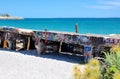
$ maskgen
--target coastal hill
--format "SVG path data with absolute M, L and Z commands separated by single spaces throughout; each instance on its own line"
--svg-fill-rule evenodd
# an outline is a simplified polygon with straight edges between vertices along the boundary
M 10 20 L 21 20 L 25 18 L 18 16 L 11 16 L 8 14 L 3 14 L 1 15 L 0 16 L 0 20 L 7 20 L 5 19 Z

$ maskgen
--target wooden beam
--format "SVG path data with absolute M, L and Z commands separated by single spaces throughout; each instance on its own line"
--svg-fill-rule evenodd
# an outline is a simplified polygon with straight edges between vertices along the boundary
M 30 46 L 30 37 L 28 37 L 28 39 L 27 50 L 29 50 Z
M 64 41 L 60 41 L 59 52 L 61 52 L 62 42 Z
M 78 23 L 76 23 L 75 26 L 75 32 L 78 33 Z
M 6 36 L 6 32 L 4 32 L 4 39 L 3 44 L 3 48 L 6 48 L 7 46 Z

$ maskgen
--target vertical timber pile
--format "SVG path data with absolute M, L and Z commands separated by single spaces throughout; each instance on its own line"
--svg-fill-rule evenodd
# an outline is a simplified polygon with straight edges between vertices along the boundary
M 61 51 L 62 43 L 62 39 L 60 42 L 59 51 L 60 53 Z
M 30 37 L 28 37 L 28 39 L 27 50 L 29 50 L 30 46 Z
M 78 33 L 78 23 L 76 23 L 75 26 L 75 32 Z
M 7 46 L 6 36 L 6 32 L 4 32 L 4 39 L 3 44 L 3 48 L 6 48 Z

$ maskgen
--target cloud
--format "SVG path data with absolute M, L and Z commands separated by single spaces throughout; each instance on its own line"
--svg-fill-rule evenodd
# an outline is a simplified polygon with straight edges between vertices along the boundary
M 109 10 L 107 9 L 112 9 L 114 7 L 110 6 L 100 5 L 90 5 L 85 7 L 89 8 L 100 9 Z
M 93 8 L 93 9 L 103 9 L 104 10 L 114 9 L 114 8 L 117 8 L 120 7 L 120 1 L 102 1 L 102 0 L 93 5 L 88 5 L 86 6 L 87 8 Z M 101 1 L 102 1 L 102 2 Z
M 107 1 L 103 2 L 104 5 L 108 5 L 116 7 L 120 7 L 120 1 Z

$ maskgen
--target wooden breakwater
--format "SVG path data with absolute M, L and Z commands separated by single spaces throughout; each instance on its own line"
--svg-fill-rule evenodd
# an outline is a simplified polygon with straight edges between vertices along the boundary
M 101 55 L 101 51 L 109 51 L 112 45 L 115 45 L 120 43 L 120 35 L 113 34 L 109 35 L 105 35 L 89 34 L 81 34 L 73 33 L 63 32 L 47 31 L 48 30 L 42 31 L 30 30 L 17 28 L 5 27 L 0 27 L 0 47 L 7 48 L 13 50 L 22 50 L 20 49 L 28 50 L 32 49 L 43 50 L 41 51 L 42 53 L 46 51 L 46 50 L 50 50 L 54 52 L 71 52 L 73 54 L 84 54 L 84 52 L 92 52 L 92 55 L 96 56 L 100 56 Z M 38 44 L 40 43 L 41 47 L 38 48 Z M 44 49 L 42 48 L 43 46 L 44 48 Z

